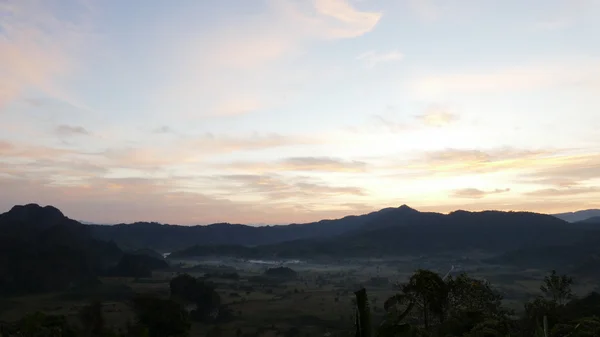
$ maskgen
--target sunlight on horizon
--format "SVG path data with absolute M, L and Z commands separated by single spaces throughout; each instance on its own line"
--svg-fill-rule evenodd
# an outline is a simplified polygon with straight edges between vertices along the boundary
M 553 213 L 600 207 L 600 43 L 592 43 L 600 34 L 600 2 L 564 0 L 524 2 L 513 0 L 493 4 L 473 1 L 411 0 L 270 0 L 213 2 L 185 0 L 174 3 L 159 1 L 136 2 L 71 0 L 67 1 L 11 0 L 0 4 L 0 213 L 17 204 L 37 203 L 56 206 L 71 218 L 100 223 L 147 221 L 186 224 L 203 224 L 216 222 L 281 224 L 342 217 L 405 204 L 422 211 L 483 210 L 522 210 Z

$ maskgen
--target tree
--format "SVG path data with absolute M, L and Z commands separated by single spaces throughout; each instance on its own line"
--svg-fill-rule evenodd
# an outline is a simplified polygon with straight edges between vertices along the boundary
M 543 283 L 540 287 L 540 289 L 546 297 L 551 299 L 559 305 L 563 305 L 569 300 L 573 298 L 573 295 L 571 287 L 573 283 L 573 279 L 565 275 L 558 275 L 556 271 L 552 270 L 551 274 L 545 277 Z
M 487 281 L 473 278 L 463 273 L 454 278 L 450 277 L 444 280 L 437 273 L 427 270 L 417 270 L 411 277 L 407 283 L 400 285 L 400 292 L 386 301 L 384 305 L 386 317 L 378 332 L 383 336 L 408 336 L 428 334 L 433 333 L 440 336 L 461 336 L 467 334 L 477 326 L 480 331 L 487 331 L 490 325 L 497 324 L 503 324 L 508 321 L 509 312 L 501 306 L 502 296 L 493 290 Z M 411 312 L 415 313 L 417 317 L 412 317 Z M 416 323 L 413 327 L 407 323 Z
M 104 318 L 102 310 L 102 306 L 101 302 L 95 301 L 82 308 L 79 313 L 79 318 L 83 326 L 84 332 L 86 336 L 96 337 L 97 336 L 102 336 L 105 332 L 104 322 Z
M 418 269 L 411 277 L 408 283 L 401 286 L 401 292 L 405 299 L 419 309 L 422 322 L 426 330 L 429 329 L 432 320 L 435 316 L 441 323 L 444 320 L 448 303 L 448 287 L 439 274 L 428 270 Z
M 133 299 L 133 305 L 140 325 L 147 327 L 148 337 L 164 337 L 187 336 L 190 328 L 189 316 L 186 310 L 177 302 L 167 299 L 163 299 L 147 296 L 141 296 Z
M 487 281 L 470 277 L 465 272 L 454 278 L 450 276 L 447 280 L 448 292 L 449 296 L 448 305 L 449 316 L 455 315 L 465 312 L 476 312 L 488 317 L 498 318 L 500 316 L 505 316 L 508 312 L 502 308 L 502 296 L 491 288 Z
M 76 337 L 75 331 L 68 325 L 65 316 L 48 315 L 38 312 L 28 315 L 18 321 L 14 329 L 15 334 L 13 335 L 9 334 L 8 336 L 30 337 Z
M 201 321 L 209 319 L 213 313 L 219 309 L 221 302 L 219 295 L 211 284 L 197 279 L 187 274 L 182 274 L 172 279 L 170 285 L 171 297 L 176 299 L 194 303 L 197 306 L 193 316 Z

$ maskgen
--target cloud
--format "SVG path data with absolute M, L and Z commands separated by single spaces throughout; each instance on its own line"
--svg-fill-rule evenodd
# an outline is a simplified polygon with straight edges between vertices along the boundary
M 340 172 L 344 171 L 357 172 L 364 172 L 367 166 L 366 162 L 360 161 L 346 161 L 329 157 L 294 157 L 286 159 L 282 162 L 283 166 L 292 170 L 309 171 L 325 171 Z
M 427 164 L 437 165 L 470 164 L 492 164 L 507 161 L 511 161 L 536 158 L 545 155 L 550 154 L 549 151 L 541 150 L 529 150 L 504 147 L 484 150 L 474 149 L 448 149 L 426 152 L 423 158 Z
M 338 196 L 364 196 L 368 193 L 361 188 L 346 186 L 334 186 L 320 182 L 315 182 L 310 179 L 298 177 L 292 178 L 285 178 L 282 176 L 270 174 L 257 175 L 251 174 L 244 174 L 240 175 L 225 175 L 214 177 L 224 183 L 226 187 L 234 187 L 241 194 L 247 194 L 258 195 L 270 200 L 279 200 L 290 199 L 303 200 L 312 196 L 318 195 L 322 198 Z
M 579 195 L 596 194 L 600 194 L 600 186 L 588 186 L 584 187 L 568 187 L 559 189 L 553 188 L 547 189 L 543 189 L 531 191 L 524 194 L 528 196 L 547 197 L 561 197 Z
M 373 30 L 381 18 L 382 13 L 361 11 L 352 6 L 347 0 L 315 0 L 298 2 L 291 0 L 268 0 L 268 12 L 250 18 L 246 17 L 218 31 L 208 39 L 211 48 L 204 47 L 199 51 L 204 57 L 208 56 L 212 66 L 216 65 L 238 69 L 253 67 L 272 61 L 299 49 L 313 41 L 335 39 L 343 39 L 359 37 Z
M 198 163 L 202 162 L 210 157 L 240 152 L 259 151 L 284 147 L 319 144 L 323 141 L 317 138 L 270 133 L 262 134 L 256 133 L 241 135 L 234 135 L 205 133 L 200 135 L 180 135 L 176 139 L 144 146 L 115 147 L 106 150 L 101 154 L 108 159 L 112 165 L 133 168 L 143 168 L 154 170 L 164 167 Z
M 55 158 L 75 154 L 78 152 L 68 149 L 50 147 L 17 143 L 0 140 L 0 156 L 4 159 L 36 159 Z
M 389 117 L 381 115 L 373 115 L 372 118 L 376 127 L 379 128 L 383 127 L 392 133 L 398 133 L 415 129 L 410 123 L 406 122 L 400 122 L 396 121 Z
M 455 122 L 460 118 L 455 114 L 441 107 L 433 106 L 429 108 L 423 113 L 417 116 L 420 121 L 427 126 L 434 127 L 441 127 Z
M 81 135 L 88 135 L 90 134 L 84 127 L 80 126 L 62 125 L 60 125 L 55 128 L 55 131 L 57 135 L 67 137 Z
M 501 93 L 529 91 L 547 88 L 573 86 L 598 86 L 600 74 L 600 61 L 596 59 L 586 59 L 569 62 L 540 62 L 539 64 L 502 68 L 492 71 L 479 71 L 474 69 L 469 72 L 428 76 L 417 80 L 413 84 L 413 89 L 416 95 L 422 97 L 436 97 L 442 95 L 466 94 Z
M 62 5 L 71 8 L 73 13 L 79 13 L 78 17 L 72 16 L 67 20 L 58 17 L 59 13 L 52 8 L 47 1 L 9 1 L 0 1 L 0 65 L 0 108 L 29 89 L 35 89 L 61 100 L 74 101 L 63 88 L 62 83 L 74 70 L 76 62 L 76 56 L 84 50 L 84 46 L 89 37 L 83 38 L 86 28 L 86 8 L 78 1 L 71 1 Z
M 388 62 L 397 61 L 401 60 L 404 56 L 401 52 L 397 51 L 384 52 L 382 53 L 374 51 L 370 51 L 357 56 L 357 60 L 363 61 L 368 68 L 373 68 L 379 64 Z
M 484 174 L 498 172 L 511 172 L 515 174 L 524 174 L 529 171 L 553 166 L 560 162 L 561 157 L 556 150 L 534 150 L 505 147 L 500 148 L 478 149 L 447 149 L 423 152 L 412 156 L 407 156 L 401 160 L 392 160 L 382 166 L 381 170 L 395 170 L 389 177 L 402 178 L 430 178 L 434 176 L 461 176 L 477 174 Z M 400 173 L 397 171 L 401 168 Z
M 398 120 L 399 114 L 388 108 L 385 114 L 374 114 L 370 116 L 370 121 L 359 127 L 351 127 L 346 129 L 356 133 L 364 132 L 369 133 L 379 133 L 384 129 L 392 133 L 401 133 L 415 131 L 419 131 L 428 128 L 437 128 L 447 126 L 456 122 L 459 120 L 459 116 L 447 108 L 437 104 L 433 104 L 426 108 L 422 113 L 411 116 L 409 118 L 403 117 L 404 120 Z
M 324 28 L 322 32 L 326 37 L 335 38 L 350 38 L 360 36 L 372 30 L 377 24 L 381 17 L 381 13 L 375 12 L 363 12 L 358 10 L 351 6 L 347 0 L 314 0 L 316 12 L 330 20 L 323 23 Z
M 313 0 L 307 1 L 285 0 L 267 0 L 265 9 L 252 15 L 224 16 L 220 22 L 214 22 L 209 32 L 195 23 L 182 23 L 185 33 L 157 42 L 165 52 L 164 62 L 156 67 L 166 64 L 176 65 L 168 68 L 168 79 L 157 88 L 156 105 L 187 117 L 206 116 L 234 116 L 287 104 L 296 92 L 299 78 L 309 83 L 308 77 L 321 79 L 322 73 L 315 75 L 313 69 L 298 63 L 290 68 L 290 62 L 304 55 L 311 46 L 325 41 L 356 38 L 372 31 L 380 20 L 381 13 L 366 11 L 358 9 L 345 0 Z M 189 31 L 202 31 L 202 34 L 188 34 Z
M 159 134 L 164 134 L 175 133 L 175 132 L 171 127 L 164 125 L 153 130 L 152 133 Z
M 482 190 L 473 188 L 466 188 L 464 189 L 460 189 L 452 192 L 451 196 L 459 198 L 479 199 L 490 195 L 504 193 L 511 191 L 509 188 L 503 189 L 498 189 L 487 191 Z
M 239 115 L 252 112 L 260 109 L 264 107 L 263 102 L 256 98 L 250 98 L 248 99 L 237 99 L 229 101 L 224 102 L 219 104 L 215 108 L 215 114 L 222 116 L 230 116 Z
M 523 174 L 521 178 L 531 183 L 564 186 L 572 186 L 590 180 L 600 178 L 600 154 L 596 153 L 588 153 L 584 154 L 580 154 L 555 158 L 554 164 L 538 167 Z
M 359 173 L 366 172 L 368 166 L 366 162 L 353 160 L 345 160 L 329 157 L 292 157 L 273 162 L 234 162 L 215 165 L 217 167 L 222 169 L 237 170 L 256 172 L 291 172 L 295 171 L 332 172 L 338 173 L 343 172 Z

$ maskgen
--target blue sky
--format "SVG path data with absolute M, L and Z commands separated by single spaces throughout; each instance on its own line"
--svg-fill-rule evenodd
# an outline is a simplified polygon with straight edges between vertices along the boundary
M 187 224 L 218 222 L 269 223 L 300 222 L 360 213 L 402 204 L 429 211 L 500 209 L 557 212 L 600 206 L 600 43 L 595 42 L 600 32 L 600 0 L 513 1 L 435 0 L 346 0 L 102 1 L 80 0 L 59 1 L 9 0 L 0 3 L 0 205 L 1 211 L 22 203 L 54 204 L 71 217 L 96 222 L 122 222 L 145 220 Z

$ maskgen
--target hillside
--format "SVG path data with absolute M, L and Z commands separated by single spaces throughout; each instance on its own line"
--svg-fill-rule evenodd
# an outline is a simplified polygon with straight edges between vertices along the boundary
M 590 209 L 584 210 L 579 211 L 554 214 L 552 215 L 568 222 L 577 222 L 584 221 L 591 218 L 596 217 L 600 217 L 600 209 Z
M 358 216 L 349 216 L 334 220 L 323 220 L 311 223 L 256 227 L 246 225 L 222 223 L 203 226 L 183 226 L 141 222 L 130 224 L 121 224 L 109 226 L 103 225 L 90 225 L 92 233 L 97 239 L 116 242 L 121 248 L 134 250 L 149 248 L 161 252 L 170 252 L 196 245 L 234 245 L 253 246 L 274 244 L 294 240 L 333 237 L 356 229 L 368 223 L 372 223 L 388 213 L 396 212 L 397 208 L 387 208 L 376 212 Z
M 524 268 L 555 269 L 572 274 L 576 276 L 585 278 L 599 276 L 600 267 L 600 261 L 598 258 L 600 255 L 600 230 L 594 230 L 592 231 L 586 231 L 586 237 L 571 243 L 566 242 L 561 244 L 539 246 L 535 247 L 525 247 L 512 251 L 507 252 L 493 258 L 484 261 L 491 264 L 508 265 Z
M 123 252 L 113 243 L 109 243 L 93 239 L 87 227 L 73 220 L 66 217 L 56 208 L 49 206 L 43 207 L 33 204 L 23 206 L 15 206 L 10 211 L 0 215 L 0 288 L 3 294 L 14 294 L 58 290 L 66 288 L 95 282 L 95 277 L 100 271 L 117 262 Z
M 447 215 L 436 213 L 423 213 L 403 206 L 386 212 L 375 219 L 335 237 L 318 238 L 297 240 L 280 244 L 265 245 L 253 248 L 228 245 L 220 246 L 198 246 L 174 253 L 170 257 L 175 257 L 225 254 L 223 255 L 246 256 L 312 257 L 325 256 L 348 257 L 355 256 L 417 255 L 453 252 L 483 251 L 491 253 L 499 253 L 526 247 L 541 247 L 552 245 L 571 244 L 586 237 L 588 230 L 548 215 L 523 212 L 499 212 L 495 211 L 475 212 L 457 211 Z
M 576 223 L 583 224 L 595 224 L 599 226 L 599 230 L 600 228 L 600 216 L 593 216 L 595 217 L 588 218 L 584 220 L 582 220 Z

